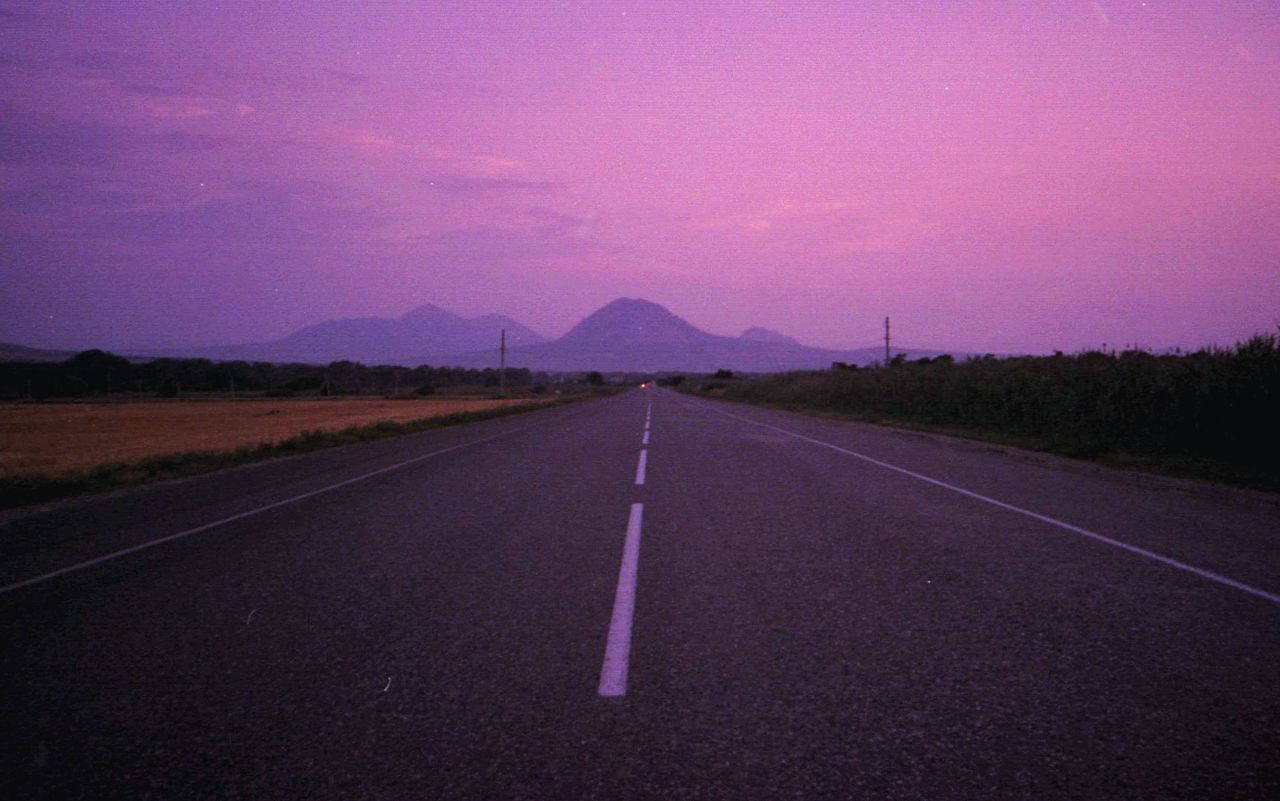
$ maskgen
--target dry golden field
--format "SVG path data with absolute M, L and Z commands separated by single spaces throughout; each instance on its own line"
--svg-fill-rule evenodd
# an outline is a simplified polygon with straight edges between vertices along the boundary
M 191 451 L 225 451 L 266 442 L 276 443 L 309 430 L 337 430 L 385 421 L 404 422 L 531 402 L 527 399 L 429 398 L 406 400 L 362 399 L 199 401 L 154 401 L 129 403 L 0 404 L 0 477 L 40 474 L 53 475 L 92 468 L 104 464 Z

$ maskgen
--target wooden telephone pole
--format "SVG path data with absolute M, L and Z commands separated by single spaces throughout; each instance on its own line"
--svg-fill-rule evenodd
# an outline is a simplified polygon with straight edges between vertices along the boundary
M 890 360 L 890 318 L 886 316 L 885 323 L 885 358 L 884 363 L 886 367 L 889 366 Z
M 500 352 L 500 395 L 505 398 L 506 397 L 505 378 L 505 328 L 501 329 Z

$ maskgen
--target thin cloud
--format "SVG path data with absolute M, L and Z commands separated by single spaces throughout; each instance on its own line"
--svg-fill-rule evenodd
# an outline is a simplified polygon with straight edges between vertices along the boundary
M 121 85 L 120 88 L 133 95 L 160 98 L 181 98 L 190 96 L 189 87 L 170 84 L 152 83 L 130 83 Z
M 189 119 L 209 116 L 214 113 L 208 104 L 199 99 L 179 98 L 171 102 L 155 103 L 144 103 L 150 116 L 161 119 Z
M 479 154 L 462 153 L 454 151 L 436 149 L 429 152 L 430 157 L 446 165 L 451 165 L 453 169 L 468 172 L 477 172 L 487 175 L 496 175 L 516 173 L 524 169 L 524 164 L 520 160 L 498 156 Z
M 1095 0 L 1089 3 L 1089 8 L 1095 20 L 1100 27 L 1108 27 L 1110 23 L 1109 15 L 1105 7 L 1100 3 Z
M 344 87 L 351 88 L 363 86 L 369 83 L 370 78 L 366 75 L 333 69 L 326 69 L 322 71 L 331 79 Z
M 407 149 L 407 145 L 398 141 L 392 136 L 379 134 L 374 131 L 363 130 L 359 131 L 346 131 L 341 134 L 355 144 L 381 151 L 398 151 Z
M 533 262 L 556 258 L 579 258 L 595 253 L 609 253 L 620 252 L 618 248 L 586 236 L 581 236 L 555 225 L 539 226 L 523 231 L 488 225 L 482 225 L 418 237 L 414 241 L 423 252 L 456 264 L 515 263 Z
M 233 140 L 221 136 L 177 131 L 149 134 L 125 127 L 99 122 L 73 120 L 65 117 L 11 107 L 0 107 L 0 163 L 41 165 L 56 168 L 99 167 L 111 164 L 121 158 L 148 154 L 179 155 L 208 151 L 234 144 Z
M 204 134 L 181 132 L 169 132 L 152 136 L 151 141 L 172 153 L 182 153 L 206 151 L 222 147 L 231 143 L 227 138 Z
M 140 60 L 136 53 L 121 51 L 91 51 L 73 54 L 65 60 L 71 65 L 82 70 L 101 72 L 117 72 L 136 67 Z
M 450 195 L 465 196 L 483 194 L 509 192 L 547 192 L 560 188 L 561 184 L 551 181 L 530 180 L 514 177 L 490 176 L 471 176 L 459 174 L 439 174 L 423 180 L 426 185 L 436 191 Z
M 238 247 L 262 247 L 294 248 L 322 243 L 345 243 L 371 235 L 386 222 L 387 217 L 375 208 L 365 205 L 327 203 L 314 196 L 301 194 L 287 187 L 214 200 L 183 208 L 107 209 L 84 215 L 78 231 L 81 237 L 151 247 L 224 248 L 233 243 Z
M 544 207 L 531 207 L 525 210 L 525 214 L 530 218 L 538 221 L 545 226 L 556 226 L 563 230 L 582 231 L 592 224 L 593 220 L 575 215 L 568 214 Z
M 101 165 L 110 161 L 115 155 L 114 143 L 120 136 L 120 130 L 110 125 L 70 120 L 66 118 L 0 105 L 0 163 L 21 164 L 37 164 L 54 167 L 86 165 Z

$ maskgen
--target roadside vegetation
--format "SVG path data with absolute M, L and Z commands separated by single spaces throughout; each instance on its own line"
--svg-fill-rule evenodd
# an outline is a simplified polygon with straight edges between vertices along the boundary
M 910 362 L 897 358 L 890 365 L 862 369 L 838 363 L 829 371 L 790 372 L 754 378 L 685 383 L 695 391 L 734 400 L 969 436 L 1114 464 L 1280 492 L 1280 466 L 1274 447 L 1280 440 L 1280 337 L 1264 333 L 1230 348 L 1207 349 L 1192 353 L 1159 355 L 1140 350 L 1013 358 L 983 357 L 956 363 L 947 356 Z
M 606 382 L 600 374 L 543 374 L 516 367 L 505 370 L 434 367 L 367 366 L 349 361 L 323 365 L 222 362 L 199 359 L 131 360 L 93 349 L 57 364 L 0 363 L 0 404 L 0 508 L 10 508 L 165 479 L 195 475 L 268 458 L 482 420 L 621 391 L 622 384 Z

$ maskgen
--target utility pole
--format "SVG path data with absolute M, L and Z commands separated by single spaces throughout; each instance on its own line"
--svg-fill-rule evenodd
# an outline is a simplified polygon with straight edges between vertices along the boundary
M 500 395 L 505 398 L 506 397 L 505 378 L 505 328 L 501 329 L 500 352 Z
M 884 361 L 886 368 L 890 363 L 890 318 L 886 316 L 885 323 L 885 361 Z

